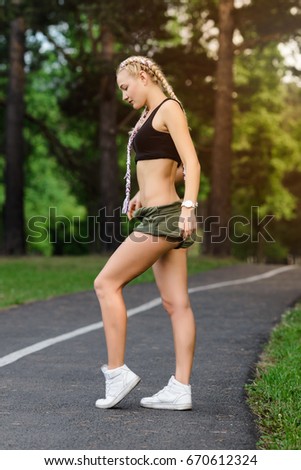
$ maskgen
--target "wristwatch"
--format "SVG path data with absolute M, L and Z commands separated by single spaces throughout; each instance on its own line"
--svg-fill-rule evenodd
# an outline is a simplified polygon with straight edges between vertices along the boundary
M 195 208 L 198 207 L 198 203 L 196 201 L 194 204 L 194 202 L 190 200 L 187 200 L 182 202 L 181 207 L 191 208 Z

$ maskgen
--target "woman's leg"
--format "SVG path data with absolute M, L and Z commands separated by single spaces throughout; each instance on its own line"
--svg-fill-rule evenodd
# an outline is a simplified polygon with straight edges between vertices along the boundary
M 191 308 L 188 294 L 187 277 L 187 250 L 183 249 L 171 250 L 161 256 L 153 266 L 153 269 L 157 285 L 159 289 L 164 307 L 170 316 L 173 332 L 176 362 L 175 378 L 180 382 L 184 384 L 189 384 L 194 354 L 196 330 L 194 316 Z
M 157 237 L 137 232 L 133 232 L 118 248 L 110 258 L 105 266 L 95 280 L 94 285 L 101 309 L 107 346 L 108 356 L 108 369 L 116 369 L 124 364 L 126 337 L 127 316 L 126 309 L 122 293 L 122 289 L 127 283 L 150 267 L 162 255 L 174 247 L 174 243 L 169 242 L 163 237 Z

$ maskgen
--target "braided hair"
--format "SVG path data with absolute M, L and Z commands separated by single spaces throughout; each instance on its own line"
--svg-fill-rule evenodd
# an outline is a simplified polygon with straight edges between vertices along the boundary
M 144 71 L 148 74 L 152 81 L 158 85 L 162 90 L 165 93 L 171 98 L 179 102 L 181 106 L 182 106 L 180 101 L 175 94 L 171 86 L 160 68 L 153 60 L 143 56 L 132 56 L 121 62 L 117 70 L 117 74 L 123 70 L 126 69 L 131 75 L 138 76 L 140 71 Z M 125 196 L 122 209 L 122 213 L 126 214 L 129 208 L 131 184 L 131 173 L 130 169 L 131 165 L 131 151 L 134 138 L 143 124 L 148 114 L 148 109 L 146 106 L 140 118 L 134 127 L 130 132 L 127 147 L 126 173 L 124 178 L 126 181 Z

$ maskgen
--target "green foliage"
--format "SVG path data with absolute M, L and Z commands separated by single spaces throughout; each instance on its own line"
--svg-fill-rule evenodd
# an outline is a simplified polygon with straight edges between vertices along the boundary
M 60 169 L 54 158 L 48 155 L 48 149 L 44 139 L 38 135 L 28 135 L 27 141 L 32 145 L 32 151 L 26 166 L 26 177 L 27 181 L 25 195 L 25 210 L 26 228 L 27 234 L 33 242 L 28 242 L 29 252 L 39 253 L 47 255 L 53 254 L 55 245 L 61 244 L 61 250 L 64 250 L 65 242 L 71 244 L 81 222 L 86 219 L 86 210 L 84 206 L 79 205 Z M 65 216 L 65 230 L 59 222 L 61 216 Z M 55 217 L 50 215 L 55 213 Z
M 26 218 L 36 214 L 45 214 L 54 201 L 62 215 L 80 214 L 80 225 L 85 223 L 85 218 L 101 204 L 99 186 L 100 157 L 99 152 L 99 113 L 103 97 L 100 85 L 103 76 L 109 71 L 114 74 L 116 64 L 127 55 L 135 53 L 152 55 L 161 64 L 187 111 L 193 139 L 201 161 L 203 174 L 200 197 L 205 202 L 209 192 L 212 143 L 214 128 L 214 78 L 216 63 L 215 49 L 211 47 L 217 39 L 217 0 L 154 0 L 150 5 L 141 0 L 110 0 L 102 3 L 95 0 L 59 2 L 52 0 L 46 3 L 35 0 L 26 0 L 21 7 L 27 23 L 26 84 L 26 115 L 25 126 L 26 148 Z M 297 1 L 252 0 L 251 5 L 235 10 L 235 23 L 245 42 L 236 50 L 235 73 L 236 94 L 234 123 L 233 198 L 233 213 L 249 216 L 251 206 L 259 206 L 259 215 L 274 214 L 276 222 L 272 225 L 277 244 L 264 247 L 266 258 L 279 259 L 286 253 L 297 254 L 300 249 L 298 241 L 301 231 L 301 197 L 299 181 L 301 168 L 301 89 L 281 83 L 285 69 L 282 58 L 276 48 L 276 43 L 294 35 L 298 38 L 300 14 L 296 14 Z M 0 122 L 4 124 L 4 105 L 7 81 L 7 25 L 17 11 L 7 8 L 8 2 L 1 2 L 0 7 Z M 118 129 L 117 142 L 120 177 L 125 173 L 125 149 L 128 131 L 137 119 L 119 99 L 117 110 Z M 114 36 L 114 58 L 109 64 L 102 55 L 102 33 L 107 26 Z M 241 256 L 255 255 L 254 246 L 245 245 L 233 248 Z M 0 209 L 4 204 L 3 176 L 0 180 Z M 123 196 L 123 180 L 115 182 L 120 190 L 120 201 Z M 4 135 L 0 131 L 0 154 L 3 155 Z M 50 254 L 53 247 L 46 243 L 41 252 Z M 3 174 L 3 160 L 0 156 L 0 176 Z M 71 233 L 76 233 L 81 227 L 72 226 Z M 294 223 L 295 231 L 290 230 L 290 223 Z
M 261 40 L 261 44 L 273 41 L 278 43 L 282 39 L 283 41 L 293 37 L 295 40 L 300 41 L 300 4 L 299 0 L 252 0 L 248 5 L 237 12 L 237 23 L 240 28 L 240 30 L 247 40 L 253 40 L 257 37 Z
M 287 121 L 286 88 L 280 81 L 279 73 L 283 68 L 280 56 L 275 46 L 271 45 L 263 50 L 258 49 L 237 58 L 235 71 L 237 88 L 237 95 L 234 118 L 234 135 L 233 188 L 232 196 L 234 213 L 248 217 L 251 206 L 258 206 L 259 216 L 263 217 L 268 214 L 273 215 L 276 222 L 291 221 L 296 217 L 297 209 L 297 199 L 285 182 L 286 176 L 300 167 L 301 146 L 299 141 L 295 138 Z M 264 248 L 258 245 L 254 246 L 235 247 L 236 251 L 253 255 L 261 249 L 261 254 L 276 260 L 282 251 L 283 255 L 287 249 L 280 239 L 276 240 L 277 250 L 268 245 Z

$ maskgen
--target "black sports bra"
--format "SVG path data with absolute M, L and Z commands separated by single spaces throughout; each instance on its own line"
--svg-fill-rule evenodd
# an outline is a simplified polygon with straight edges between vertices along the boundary
M 133 140 L 133 148 L 136 154 L 135 162 L 145 160 L 162 159 L 160 158 L 175 160 L 180 167 L 181 160 L 172 138 L 168 132 L 159 131 L 153 128 L 152 123 L 154 117 L 159 108 L 168 100 L 173 98 L 167 98 L 159 104 L 148 117 L 139 130 Z

